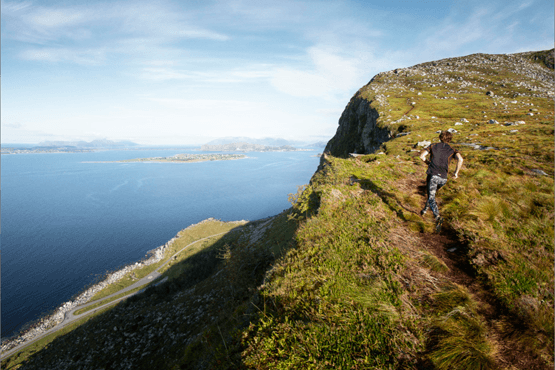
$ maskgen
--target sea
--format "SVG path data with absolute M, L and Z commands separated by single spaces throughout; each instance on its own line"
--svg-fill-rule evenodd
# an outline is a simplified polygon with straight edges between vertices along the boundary
M 109 272 L 145 258 L 147 252 L 165 243 L 183 229 L 210 217 L 224 221 L 255 220 L 275 215 L 290 207 L 287 194 L 296 192 L 298 186 L 308 183 L 319 163 L 318 150 L 287 152 L 246 152 L 246 159 L 189 163 L 98 163 L 146 157 L 164 157 L 182 153 L 201 154 L 206 152 L 190 149 L 111 150 L 82 153 L 49 153 L 1 154 L 1 235 L 1 338 L 10 337 L 30 323 L 49 313 Z

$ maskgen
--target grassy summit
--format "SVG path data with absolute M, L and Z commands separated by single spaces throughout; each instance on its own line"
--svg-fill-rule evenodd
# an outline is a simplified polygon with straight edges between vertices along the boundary
M 426 63 L 377 75 L 353 97 L 342 116 L 336 136 L 328 144 L 321 165 L 309 184 L 290 196 L 294 207 L 277 216 L 248 224 L 199 248 L 167 270 L 168 282 L 132 298 L 51 343 L 28 359 L 23 369 L 47 368 L 220 369 L 244 368 L 271 369 L 553 369 L 554 146 L 553 113 L 553 50 L 544 52 L 507 55 L 475 55 Z M 424 141 L 437 142 L 437 130 L 455 129 L 453 144 L 466 158 L 458 180 L 451 179 L 438 194 L 439 206 L 445 221 L 442 233 L 434 233 L 432 216 L 422 218 L 417 214 L 425 202 L 425 166 L 417 157 Z M 16 360 L 3 360 L 2 368 L 17 368 Z

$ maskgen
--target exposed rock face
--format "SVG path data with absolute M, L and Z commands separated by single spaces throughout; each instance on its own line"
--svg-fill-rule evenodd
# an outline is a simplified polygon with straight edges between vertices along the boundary
M 389 129 L 380 128 L 376 125 L 379 114 L 375 109 L 370 106 L 370 102 L 363 98 L 355 96 L 351 100 L 342 114 L 336 134 L 328 143 L 324 151 L 338 157 L 346 157 L 351 153 L 357 153 L 361 154 L 374 152 L 379 148 L 381 144 L 389 139 L 390 135 Z

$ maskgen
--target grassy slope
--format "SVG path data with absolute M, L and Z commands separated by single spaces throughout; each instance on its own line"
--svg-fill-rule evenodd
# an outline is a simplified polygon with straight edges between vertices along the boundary
M 393 138 L 382 146 L 384 154 L 372 154 L 354 159 L 329 157 L 304 191 L 291 196 L 295 207 L 269 220 L 257 222 L 199 248 L 167 271 L 172 280 L 133 298 L 51 343 L 49 347 L 30 357 L 24 368 L 102 368 L 115 363 L 119 367 L 172 369 L 235 368 L 278 369 L 338 368 L 349 369 L 427 368 L 447 369 L 548 368 L 553 366 L 553 105 L 550 99 L 532 96 L 535 82 L 511 69 L 493 68 L 492 59 L 504 61 L 506 56 L 478 56 L 480 65 L 460 63 L 434 76 L 431 64 L 379 75 L 357 93 L 381 113 L 377 124 L 408 135 Z M 457 128 L 454 144 L 464 155 L 465 163 L 459 179 L 450 181 L 439 193 L 439 204 L 446 221 L 442 235 L 433 234 L 433 220 L 417 215 L 425 200 L 422 190 L 425 167 L 417 158 L 416 142 L 436 139 L 438 129 Z M 460 144 L 472 142 L 501 149 L 478 151 Z M 507 121 L 526 121 L 524 125 L 502 126 Z M 543 169 L 549 176 L 538 176 L 532 169 Z M 496 119 L 502 124 L 486 124 L 489 119 Z M 438 61 L 440 67 L 454 61 Z M 465 118 L 462 127 L 453 125 Z M 497 97 L 485 95 L 490 89 Z
M 397 137 L 383 145 L 384 155 L 370 155 L 356 159 L 328 158 L 327 170 L 317 175 L 297 207 L 301 213 L 311 209 L 315 212 L 301 223 L 296 236 L 299 246 L 277 265 L 261 293 L 269 303 L 258 324 L 245 333 L 245 364 L 253 368 L 410 368 L 427 363 L 442 369 L 553 367 L 553 102 L 545 97 L 534 97 L 529 87 L 519 86 L 536 84 L 531 79 L 503 66 L 505 56 L 481 56 L 477 59 L 501 61 L 501 66 L 478 63 L 448 69 L 434 77 L 434 65 L 380 75 L 356 94 L 369 100 L 380 113 L 378 124 L 409 135 Z M 439 194 L 447 229 L 458 248 L 460 262 L 470 270 L 468 274 L 454 274 L 447 265 L 455 259 L 430 250 L 425 241 L 434 228 L 430 221 L 417 215 L 425 199 L 416 185 L 423 185 L 425 167 L 416 156 L 415 144 L 425 139 L 437 142 L 437 130 L 457 128 L 453 146 L 461 150 L 466 161 L 460 179 L 451 181 Z M 456 143 L 476 143 L 502 149 L 482 151 L 470 149 Z M 506 121 L 526 121 L 518 126 L 503 126 Z M 533 173 L 534 169 L 546 171 L 547 177 Z M 491 118 L 502 124 L 487 124 Z M 495 98 L 485 94 L 493 90 Z M 467 122 L 454 126 L 464 118 Z

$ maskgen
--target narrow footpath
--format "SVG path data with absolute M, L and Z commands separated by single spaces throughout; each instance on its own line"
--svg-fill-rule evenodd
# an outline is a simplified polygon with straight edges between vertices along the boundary
M 516 341 L 514 334 L 523 330 L 523 323 L 508 312 L 506 308 L 501 304 L 497 300 L 487 287 L 477 275 L 467 256 L 468 246 L 459 239 L 455 230 L 450 227 L 448 218 L 446 219 L 440 233 L 420 233 L 421 242 L 425 248 L 448 266 L 449 270 L 444 276 L 449 280 L 467 288 L 479 305 L 478 312 L 486 321 L 490 333 L 495 341 L 498 350 L 496 359 L 501 368 L 530 369 L 548 370 L 544 362 Z M 422 205 L 426 198 L 424 182 L 418 187 L 422 196 Z M 431 216 L 428 222 L 433 222 Z M 419 215 L 418 211 L 411 211 Z

